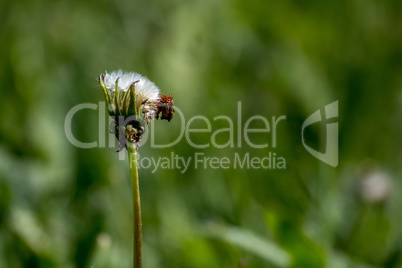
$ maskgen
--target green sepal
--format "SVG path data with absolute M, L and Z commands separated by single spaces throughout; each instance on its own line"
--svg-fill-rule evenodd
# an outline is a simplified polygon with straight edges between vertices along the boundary
M 103 82 L 104 78 L 105 77 L 101 74 L 99 77 L 99 82 L 101 86 L 104 93 L 107 105 L 108 108 L 110 104 L 110 102 L 111 96 L 109 91 L 106 87 Z
M 134 82 L 130 87 L 128 91 L 130 95 L 130 99 L 129 103 L 128 112 L 129 115 L 133 115 L 137 116 L 136 106 L 135 91 L 135 83 L 137 82 Z
M 124 92 L 123 99 L 123 114 L 129 116 L 130 116 L 130 114 L 128 110 L 127 102 L 131 102 L 130 97 L 130 90 L 126 90 L 128 91 Z
M 120 93 L 119 95 L 118 85 L 118 81 L 120 78 L 121 77 L 117 78 L 115 84 L 114 101 L 116 108 L 115 106 L 115 111 L 116 115 L 122 115 L 120 110 L 119 101 L 119 97 Z

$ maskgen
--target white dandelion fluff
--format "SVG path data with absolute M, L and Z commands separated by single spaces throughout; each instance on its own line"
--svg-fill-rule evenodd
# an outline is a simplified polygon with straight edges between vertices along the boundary
M 159 98 L 160 90 L 157 86 L 146 77 L 134 72 L 124 72 L 121 70 L 117 70 L 119 71 L 114 71 L 110 73 L 110 74 L 106 72 L 104 79 L 105 85 L 109 91 L 114 92 L 116 88 L 116 84 L 118 84 L 118 90 L 126 92 L 135 81 L 135 94 L 139 97 L 144 101 L 156 102 Z

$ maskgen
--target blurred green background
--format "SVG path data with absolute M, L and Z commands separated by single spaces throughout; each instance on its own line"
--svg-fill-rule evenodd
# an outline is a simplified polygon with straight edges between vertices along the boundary
M 120 69 L 139 72 L 153 80 L 165 94 L 171 92 L 187 123 L 192 116 L 201 115 L 212 121 L 212 131 L 228 127 L 224 121 L 213 122 L 214 116 L 225 115 L 236 120 L 238 100 L 242 105 L 242 121 L 256 114 L 266 117 L 286 115 L 287 119 L 279 124 L 277 148 L 254 149 L 249 146 L 195 149 L 184 139 L 170 148 L 151 148 L 149 141 L 140 147 L 140 157 L 169 157 L 172 152 L 187 158 L 199 153 L 212 156 L 233 158 L 234 154 L 262 157 L 273 151 L 286 159 L 286 170 L 228 168 L 220 169 L 190 167 L 184 174 L 178 169 L 140 169 L 140 179 L 143 225 L 143 268 L 189 267 L 199 268 L 320 267 L 402 267 L 402 156 L 401 152 L 402 118 L 402 2 L 397 0 L 285 1 L 213 1 L 209 0 L 129 1 L 118 0 L 84 1 L 0 1 L 0 101 L 0 267 L 130 267 L 132 262 L 132 213 L 128 164 L 111 147 L 86 149 L 77 148 L 68 141 L 64 127 L 65 117 L 70 109 L 81 103 L 99 104 L 104 98 L 97 81 L 99 73 Z M 322 163 L 307 152 L 301 142 L 301 127 L 304 120 L 315 111 L 336 100 L 339 100 L 339 166 L 334 168 Z M 107 135 L 107 126 L 99 125 L 99 110 L 86 109 L 77 113 L 72 120 L 72 132 L 77 139 L 84 142 L 98 141 L 99 129 Z M 175 140 L 182 126 L 178 113 L 171 122 L 155 120 L 152 130 L 158 143 Z M 325 129 L 316 125 L 306 131 L 306 141 L 313 148 L 323 148 Z M 252 140 L 258 144 L 270 142 L 270 133 L 253 133 Z M 191 136 L 195 143 L 209 143 L 211 134 L 205 133 Z M 218 140 L 224 144 L 229 135 L 222 133 Z M 200 121 L 191 126 L 204 128 L 205 124 Z

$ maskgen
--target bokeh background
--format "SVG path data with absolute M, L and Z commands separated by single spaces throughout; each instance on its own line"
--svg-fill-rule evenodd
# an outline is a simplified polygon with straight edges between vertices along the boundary
M 228 125 L 223 121 L 212 121 L 215 116 L 226 115 L 236 120 L 238 101 L 242 103 L 242 120 L 254 115 L 267 117 L 284 115 L 288 118 L 279 124 L 277 148 L 254 149 L 249 146 L 195 149 L 184 139 L 169 148 L 153 148 L 148 141 L 140 147 L 140 157 L 169 157 L 172 152 L 183 157 L 194 157 L 194 153 L 233 158 L 235 153 L 263 157 L 272 151 L 286 159 L 286 170 L 271 169 L 197 169 L 193 166 L 183 174 L 177 169 L 140 169 L 143 222 L 143 268 L 191 267 L 198 268 L 211 267 L 292 267 L 315 268 L 401 267 L 402 235 L 402 156 L 401 152 L 402 120 L 402 2 L 397 0 L 283 1 L 252 0 L 248 1 L 212 0 L 127 1 L 121 0 L 81 1 L 0 1 L 0 122 L 0 267 L 132 267 L 132 213 L 128 164 L 112 147 L 84 149 L 75 147 L 66 138 L 64 123 L 69 110 L 79 104 L 105 101 L 96 77 L 106 70 L 124 69 L 146 75 L 166 93 L 172 93 L 187 122 L 192 116 L 201 115 L 211 120 L 213 132 Z M 339 104 L 339 166 L 334 168 L 319 161 L 306 151 L 301 142 L 301 127 L 304 120 L 315 111 L 336 100 Z M 98 141 L 99 131 L 107 132 L 107 126 L 99 125 L 99 110 L 86 109 L 77 113 L 72 121 L 72 132 L 77 139 L 84 142 Z M 175 140 L 182 125 L 178 114 L 171 122 L 157 120 L 152 127 L 158 143 Z M 325 142 L 325 125 L 308 127 L 306 142 L 319 150 Z M 270 141 L 270 133 L 253 133 L 253 141 L 260 144 Z M 210 143 L 211 133 L 191 135 L 195 143 Z M 218 140 L 224 143 L 229 136 L 223 132 Z M 191 126 L 204 128 L 205 124 L 200 121 Z

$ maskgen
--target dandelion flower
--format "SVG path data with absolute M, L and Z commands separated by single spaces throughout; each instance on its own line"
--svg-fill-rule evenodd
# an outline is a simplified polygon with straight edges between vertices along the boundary
M 126 72 L 120 70 L 107 73 L 99 75 L 99 81 L 104 93 L 108 108 L 109 115 L 115 119 L 115 122 L 111 128 L 111 133 L 115 134 L 120 143 L 120 149 L 126 147 L 126 141 L 137 143 L 145 131 L 145 127 L 149 125 L 150 121 L 155 118 L 159 119 L 159 113 L 161 113 L 161 119 L 171 120 L 174 114 L 173 99 L 172 95 L 160 95 L 160 89 L 154 83 L 144 76 L 134 72 Z
M 156 104 L 160 98 L 160 89 L 146 77 L 134 72 L 123 72 L 121 69 L 110 73 L 106 72 L 105 75 L 100 75 L 99 80 L 101 86 L 104 92 L 108 107 L 110 116 L 128 116 L 137 115 L 140 111 L 141 106 L 144 106 L 146 112 L 145 116 L 149 117 L 149 120 L 153 119 L 157 108 Z

